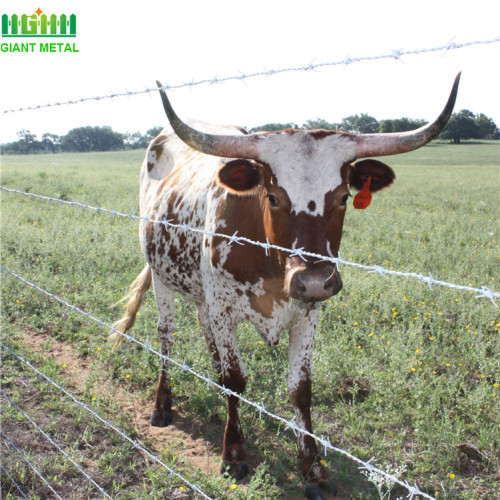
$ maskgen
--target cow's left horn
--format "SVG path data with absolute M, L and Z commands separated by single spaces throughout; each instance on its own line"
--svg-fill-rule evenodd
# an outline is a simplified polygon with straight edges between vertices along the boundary
M 353 136 L 356 142 L 355 149 L 355 158 L 362 158 L 397 154 L 415 150 L 426 144 L 436 137 L 445 127 L 452 113 L 455 104 L 461 73 L 459 72 L 456 77 L 454 84 L 447 103 L 445 107 L 437 119 L 432 123 L 415 130 L 401 133 L 364 134 Z
M 157 83 L 165 111 L 172 127 L 181 140 L 191 147 L 206 154 L 223 157 L 235 158 L 258 159 L 258 142 L 260 138 L 254 135 L 216 135 L 202 132 L 194 129 L 182 121 L 175 113 L 166 95 L 163 85 L 158 80 Z

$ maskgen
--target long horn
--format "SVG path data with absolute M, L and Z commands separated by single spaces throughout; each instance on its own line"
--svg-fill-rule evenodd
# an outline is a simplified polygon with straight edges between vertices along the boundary
M 260 137 L 255 135 L 215 135 L 201 132 L 192 128 L 183 122 L 175 113 L 167 97 L 162 84 L 158 80 L 157 83 L 165 111 L 172 127 L 181 140 L 191 147 L 206 154 L 223 157 L 235 158 L 258 159 L 258 144 Z
M 420 148 L 436 137 L 445 127 L 452 113 L 455 104 L 461 73 L 460 71 L 457 75 L 447 103 L 445 107 L 437 119 L 432 123 L 412 131 L 396 133 L 365 134 L 352 136 L 356 142 L 355 149 L 355 154 L 356 158 L 363 158 L 375 156 L 392 155 L 411 151 Z

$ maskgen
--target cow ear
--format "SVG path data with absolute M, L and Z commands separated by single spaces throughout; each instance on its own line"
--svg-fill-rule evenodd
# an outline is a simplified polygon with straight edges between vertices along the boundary
M 371 181 L 369 185 L 370 192 L 376 192 L 391 185 L 395 179 L 395 173 L 389 166 L 379 161 L 371 159 L 367 159 L 351 164 L 348 181 L 349 185 L 358 190 L 362 189 L 368 177 L 371 177 Z
M 262 174 L 261 167 L 257 164 L 244 159 L 237 159 L 224 164 L 219 170 L 217 177 L 217 182 L 234 194 L 242 196 L 246 196 L 254 193 L 256 189 L 262 182 Z

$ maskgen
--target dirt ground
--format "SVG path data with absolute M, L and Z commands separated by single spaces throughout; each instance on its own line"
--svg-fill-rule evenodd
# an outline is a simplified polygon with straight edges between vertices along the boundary
M 93 390 L 99 389 L 104 394 L 113 394 L 114 401 L 133 423 L 140 442 L 145 443 L 147 448 L 156 453 L 171 451 L 177 457 L 177 461 L 215 477 L 219 474 L 221 449 L 214 441 L 222 439 L 225 423 L 221 420 L 215 423 L 192 422 L 181 412 L 174 410 L 173 423 L 167 428 L 152 427 L 150 423 L 151 401 L 146 401 L 128 387 L 110 385 L 112 381 L 103 377 L 99 384 L 95 384 Z M 71 416 L 59 415 L 49 415 L 37 420 L 40 426 L 55 425 L 66 437 L 66 442 L 74 442 L 84 457 L 81 466 L 106 490 L 112 486 L 97 465 L 97 457 L 113 446 L 108 433 L 104 428 L 93 433 L 91 442 L 86 437 L 85 422 L 75 425 Z M 49 356 L 61 366 L 67 379 L 66 386 L 77 395 L 83 393 L 91 372 L 88 360 L 82 356 L 70 345 L 56 340 L 47 332 L 40 332 L 24 329 L 22 333 L 25 347 L 41 353 L 49 341 L 51 346 Z M 2 426 L 3 431 L 21 449 L 28 449 L 32 455 L 41 455 L 50 460 L 61 460 L 60 454 L 36 432 L 30 424 L 7 421 Z M 142 483 L 147 464 L 138 450 L 133 451 L 120 459 L 124 461 L 116 470 L 123 470 L 123 474 L 114 477 L 114 481 L 124 481 L 130 490 Z M 59 477 L 58 492 L 65 498 L 88 498 L 88 479 L 69 466 L 63 477 Z M 13 385 L 23 386 L 23 407 L 27 413 L 38 408 L 43 396 L 19 375 Z M 43 498 L 50 498 L 54 495 L 39 479 L 28 471 L 32 484 L 24 486 Z M 189 491 L 182 492 L 177 488 L 169 493 L 169 499 L 187 499 L 193 497 Z M 262 459 L 259 455 L 249 453 L 248 460 L 250 476 Z M 282 497 L 282 500 L 302 500 L 304 495 Z M 8 449 L 10 457 L 16 453 L 2 440 L 3 450 Z M 335 499 L 345 500 L 349 498 L 341 490 Z M 204 437 L 215 436 L 213 441 Z M 245 483 L 238 487 L 244 491 Z M 136 472 L 131 475 L 128 469 L 132 469 Z M 9 492 L 17 493 L 15 487 Z M 9 386 L 4 391 L 9 395 Z M 11 459 L 19 461 L 19 456 Z M 102 498 L 97 493 L 95 498 Z

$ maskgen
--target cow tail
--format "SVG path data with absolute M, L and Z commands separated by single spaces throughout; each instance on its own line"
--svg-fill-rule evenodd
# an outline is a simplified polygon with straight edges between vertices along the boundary
M 135 322 L 137 313 L 142 304 L 145 294 L 151 285 L 152 279 L 151 267 L 147 265 L 130 285 L 128 294 L 117 303 L 126 302 L 126 311 L 123 317 L 118 321 L 112 325 L 114 329 L 126 334 L 131 329 Z M 124 336 L 116 332 L 115 332 L 109 336 L 109 340 L 113 340 L 113 351 L 120 345 L 124 338 Z

